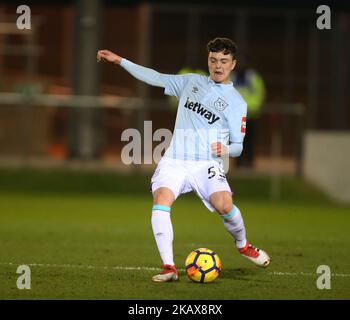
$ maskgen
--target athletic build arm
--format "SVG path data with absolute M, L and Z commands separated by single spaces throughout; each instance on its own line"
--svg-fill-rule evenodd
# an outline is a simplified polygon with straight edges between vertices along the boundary
M 165 82 L 163 78 L 163 74 L 160 73 L 152 69 L 141 66 L 134 63 L 126 59 L 121 57 L 114 53 L 108 50 L 99 50 L 97 54 L 97 62 L 103 61 L 107 61 L 121 66 L 133 76 L 139 80 L 153 86 L 161 87 L 165 88 Z
M 169 76 L 158 72 L 152 69 L 141 66 L 134 63 L 108 50 L 99 50 L 97 54 L 97 62 L 106 61 L 121 66 L 133 76 L 138 79 L 150 85 L 165 88 L 166 84 L 165 81 L 166 81 L 165 77 Z M 232 157 L 238 157 L 241 153 L 243 148 L 242 143 L 232 143 L 228 147 L 219 142 L 216 142 L 211 145 L 213 153 L 220 157 L 228 154 Z M 178 78 L 182 76 L 174 76 Z

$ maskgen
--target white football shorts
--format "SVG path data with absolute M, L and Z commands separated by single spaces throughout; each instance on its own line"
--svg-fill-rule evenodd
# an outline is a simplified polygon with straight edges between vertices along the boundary
M 160 187 L 166 187 L 170 189 L 175 196 L 175 200 L 181 194 L 194 191 L 210 211 L 216 211 L 210 203 L 209 198 L 212 193 L 220 191 L 227 191 L 232 194 L 231 189 L 227 181 L 223 170 L 218 162 L 214 160 L 204 160 L 198 161 L 174 159 L 165 157 L 163 157 L 159 163 L 151 179 L 151 189 L 152 193 Z

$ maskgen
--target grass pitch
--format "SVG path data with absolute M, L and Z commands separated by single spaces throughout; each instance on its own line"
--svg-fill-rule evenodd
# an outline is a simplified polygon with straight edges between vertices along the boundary
M 232 180 L 231 184 L 236 194 L 235 202 L 242 212 L 250 242 L 268 252 L 272 260 L 268 269 L 260 269 L 239 255 L 218 214 L 210 213 L 196 196 L 191 194 L 181 196 L 173 206 L 172 217 L 175 233 L 174 248 L 175 260 L 180 270 L 180 281 L 172 283 L 152 283 L 151 278 L 159 269 L 161 263 L 153 236 L 150 222 L 152 201 L 148 188 L 149 177 L 59 171 L 11 170 L 0 170 L 0 299 L 204 299 L 350 299 L 350 237 L 349 233 L 350 219 L 349 207 L 335 205 L 310 186 L 296 179 L 282 179 L 282 200 L 275 202 L 268 201 L 269 179 L 260 178 Z M 207 284 L 196 284 L 187 279 L 184 270 L 184 261 L 189 252 L 197 247 L 207 247 L 217 252 L 223 263 L 222 273 L 215 282 Z M 17 266 L 25 264 L 31 268 L 31 290 L 17 290 Z M 316 283 L 318 276 L 316 270 L 319 265 L 328 265 L 331 270 L 331 289 L 318 290 Z

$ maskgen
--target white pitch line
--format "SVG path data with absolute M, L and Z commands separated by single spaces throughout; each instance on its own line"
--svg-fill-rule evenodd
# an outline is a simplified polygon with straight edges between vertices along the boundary
M 150 267 L 143 267 L 137 266 L 139 267 L 123 266 L 105 266 L 83 265 L 61 264 L 55 264 L 33 263 L 28 263 L 24 265 L 26 265 L 35 267 L 62 268 L 70 268 L 91 269 L 101 269 L 110 270 L 108 269 L 115 270 L 140 270 L 153 271 L 160 270 L 160 268 Z M 0 265 L 11 265 L 16 266 L 21 264 L 9 262 L 0 262 Z M 177 269 L 180 271 L 186 271 L 183 269 Z
M 24 265 L 35 267 L 60 268 L 69 268 L 92 269 L 116 270 L 118 270 L 154 271 L 158 271 L 161 269 L 155 267 L 133 266 L 105 266 L 83 265 L 61 264 L 55 264 L 33 263 L 28 263 Z M 280 276 L 317 276 L 317 273 L 295 272 L 287 272 L 271 271 L 266 273 L 269 275 Z M 18 266 L 24 264 L 8 262 L 0 262 L 0 265 Z M 331 276 L 340 277 L 350 277 L 350 274 L 336 273 L 331 273 Z M 178 271 L 184 272 L 186 269 L 178 269 Z
M 268 274 L 279 276 L 317 276 L 317 273 L 313 273 L 299 272 L 291 273 L 293 272 L 282 272 L 274 271 L 272 272 L 268 272 Z M 331 276 L 342 277 L 350 277 L 350 274 L 335 273 L 331 273 Z

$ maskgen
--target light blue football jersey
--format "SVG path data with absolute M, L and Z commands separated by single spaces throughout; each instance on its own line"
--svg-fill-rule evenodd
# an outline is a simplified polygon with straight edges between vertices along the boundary
M 171 142 L 165 154 L 165 157 L 186 160 L 216 160 L 220 162 L 220 159 L 213 155 L 211 151 L 211 144 L 214 142 L 220 142 L 227 146 L 231 143 L 243 143 L 245 132 L 245 127 L 247 111 L 247 104 L 232 84 L 220 84 L 216 83 L 208 77 L 196 74 L 174 75 L 161 74 L 165 87 L 165 94 L 177 97 L 179 101 L 174 131 Z

